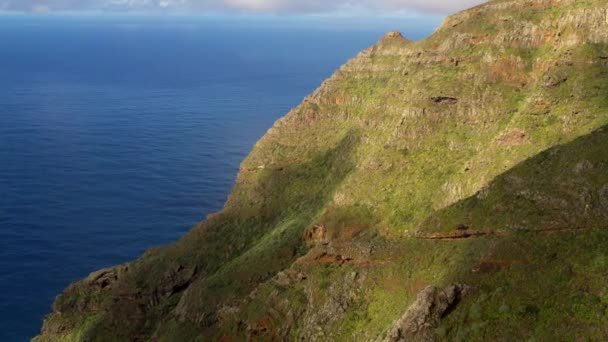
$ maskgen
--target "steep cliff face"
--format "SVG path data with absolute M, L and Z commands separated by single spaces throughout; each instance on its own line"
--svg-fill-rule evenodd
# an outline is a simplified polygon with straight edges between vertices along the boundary
M 39 341 L 72 340 L 292 340 L 455 340 L 608 338 L 608 253 L 608 131 L 608 3 L 598 0 L 496 0 L 449 17 L 434 35 L 415 43 L 393 32 L 343 66 L 317 90 L 272 127 L 244 161 L 225 209 L 207 218 L 176 244 L 154 249 L 129 264 L 97 272 L 69 287 L 56 301 L 43 326 Z

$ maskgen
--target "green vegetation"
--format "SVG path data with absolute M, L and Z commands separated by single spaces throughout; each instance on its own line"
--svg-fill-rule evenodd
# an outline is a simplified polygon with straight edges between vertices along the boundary
M 563 232 L 558 234 L 520 233 L 501 240 L 490 239 L 485 243 L 493 246 L 487 250 L 484 270 L 461 276 L 469 282 L 476 284 L 475 294 L 464 300 L 455 311 L 444 320 L 436 332 L 440 340 L 493 340 L 507 337 L 517 340 L 574 340 L 582 338 L 586 340 L 604 340 L 607 333 L 605 322 L 608 317 L 608 307 L 605 303 L 607 266 L 605 262 L 605 254 L 608 235 L 605 227 L 577 232 Z
M 471 291 L 432 331 L 439 340 L 605 340 L 608 334 L 605 323 L 608 313 L 608 229 L 608 147 L 608 34 L 605 29 L 606 4 L 602 1 L 527 2 L 498 0 L 449 18 L 434 35 L 420 42 L 410 42 L 393 33 L 345 65 L 301 105 L 282 119 L 260 140 L 244 162 L 224 210 L 208 218 L 175 244 L 150 250 L 139 259 L 98 280 L 99 273 L 70 286 L 57 301 L 37 341 L 71 340 L 116 341 L 151 340 L 374 340 L 385 336 L 425 287 L 462 283 L 472 287 Z

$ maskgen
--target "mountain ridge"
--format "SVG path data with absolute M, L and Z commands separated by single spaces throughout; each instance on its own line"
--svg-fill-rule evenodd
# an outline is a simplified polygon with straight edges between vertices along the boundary
M 70 286 L 56 301 L 37 341 L 72 340 L 345 340 L 410 339 L 431 340 L 525 338 L 550 339 L 570 337 L 601 339 L 608 335 L 601 323 L 608 313 L 608 289 L 602 283 L 608 269 L 605 228 L 607 179 L 603 174 L 608 158 L 602 147 L 608 122 L 608 30 L 602 29 L 608 21 L 608 5 L 604 1 L 540 0 L 495 0 L 447 18 L 431 37 L 414 43 L 392 32 L 345 64 L 299 105 L 275 123 L 244 161 L 223 211 L 209 216 L 176 244 L 150 250 L 133 263 L 98 272 Z M 403 321 L 425 322 L 423 328 L 402 335 Z M 415 307 L 445 307 L 444 312 L 429 312 Z M 461 298 L 450 289 L 467 287 Z M 552 282 L 539 285 L 541 276 Z

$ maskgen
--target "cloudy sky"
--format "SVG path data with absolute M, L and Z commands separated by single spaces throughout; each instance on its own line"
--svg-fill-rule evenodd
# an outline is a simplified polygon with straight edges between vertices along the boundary
M 276 13 L 297 14 L 376 13 L 382 14 L 407 13 L 423 13 L 448 14 L 485 2 L 485 0 L 0 0 L 0 11 L 9 12 L 134 12 L 169 13 L 221 13 L 272 14 Z

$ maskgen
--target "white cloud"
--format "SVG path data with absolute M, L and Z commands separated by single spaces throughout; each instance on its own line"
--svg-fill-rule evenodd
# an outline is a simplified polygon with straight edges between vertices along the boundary
M 194 11 L 202 13 L 211 12 L 278 13 L 333 13 L 349 11 L 376 13 L 392 13 L 396 11 L 415 11 L 447 14 L 482 3 L 485 0 L 0 0 L 0 9 L 7 11 L 20 11 L 24 12 L 49 11 L 97 11 L 101 10 L 120 11 L 180 11 L 192 13 Z

